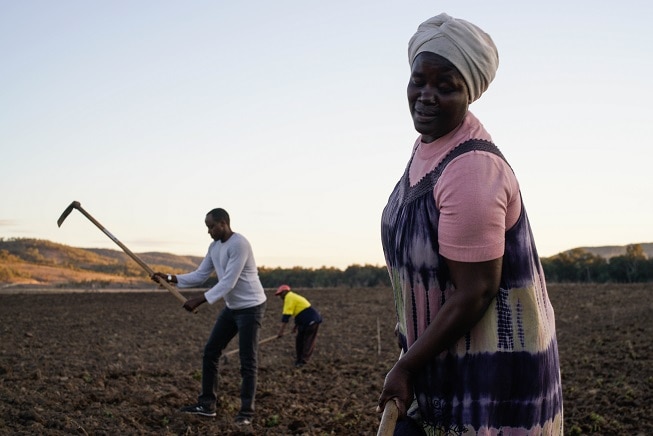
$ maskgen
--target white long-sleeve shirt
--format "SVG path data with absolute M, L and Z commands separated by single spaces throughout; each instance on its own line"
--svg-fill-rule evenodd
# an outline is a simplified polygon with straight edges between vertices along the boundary
M 207 302 L 212 304 L 224 297 L 226 306 L 230 309 L 243 309 L 259 305 L 266 301 L 265 292 L 258 275 L 258 271 L 250 244 L 245 237 L 238 233 L 234 233 L 226 242 L 214 241 L 210 244 L 207 254 L 195 271 L 185 274 L 176 275 L 179 288 L 187 288 L 201 285 L 215 271 L 218 278 L 218 283 L 204 293 Z

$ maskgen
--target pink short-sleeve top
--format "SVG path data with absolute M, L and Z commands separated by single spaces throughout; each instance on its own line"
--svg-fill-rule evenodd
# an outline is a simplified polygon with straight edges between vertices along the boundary
M 446 258 L 462 262 L 481 262 L 495 259 L 504 256 L 505 232 L 516 223 L 521 212 L 521 201 L 518 182 L 512 170 L 506 162 L 495 154 L 483 151 L 473 151 L 462 155 L 451 161 L 443 172 L 435 186 L 433 193 L 436 205 L 440 212 L 438 227 L 438 237 L 440 254 Z M 458 145 L 470 139 L 493 141 L 481 122 L 469 111 L 460 126 L 448 134 L 430 143 L 422 143 L 420 135 L 415 144 L 415 151 L 409 170 L 410 185 L 414 186 L 427 174 L 431 171 Z

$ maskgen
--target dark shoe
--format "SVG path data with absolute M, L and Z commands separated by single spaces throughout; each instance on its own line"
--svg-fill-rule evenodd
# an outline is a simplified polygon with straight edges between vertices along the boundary
M 248 426 L 252 424 L 252 418 L 240 415 L 237 415 L 235 419 L 235 424 L 239 426 Z
M 203 405 L 199 404 L 195 404 L 193 405 L 185 406 L 180 409 L 181 412 L 200 415 L 210 417 L 216 416 L 215 410 L 209 408 Z

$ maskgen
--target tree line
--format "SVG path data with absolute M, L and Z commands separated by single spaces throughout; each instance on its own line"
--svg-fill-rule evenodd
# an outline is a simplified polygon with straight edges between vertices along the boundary
M 275 288 L 282 284 L 287 284 L 294 288 L 331 288 L 335 287 L 366 288 L 389 287 L 390 283 L 388 272 L 385 266 L 363 265 L 354 264 L 343 270 L 334 267 L 308 268 L 299 267 L 287 268 L 278 268 L 259 267 L 259 274 L 262 284 L 265 288 Z
M 607 259 L 581 248 L 570 250 L 541 260 L 546 279 L 552 283 L 633 283 L 653 281 L 653 259 L 649 259 L 640 244 L 626 245 L 626 254 L 612 257 Z M 345 287 L 378 287 L 391 286 L 386 266 L 360 265 L 352 265 L 343 270 L 325 267 L 317 269 L 309 269 L 298 267 L 288 269 L 260 267 L 259 274 L 264 287 L 273 288 L 285 283 L 298 288 Z
M 609 259 L 593 254 L 580 248 L 561 253 L 541 260 L 547 281 L 552 282 L 597 283 L 637 283 L 653 281 L 653 259 L 649 259 L 640 244 L 631 244 L 626 246 L 626 253 L 623 255 L 610 257 Z
M 118 251 L 116 255 L 108 256 L 115 250 L 102 250 L 98 252 L 65 246 L 47 241 L 31 239 L 8 239 L 0 238 L 0 282 L 9 282 L 22 274 L 12 269 L 11 265 L 21 261 L 67 269 L 93 271 L 125 277 L 143 277 L 143 271 L 131 260 Z M 548 282 L 599 283 L 633 283 L 653 281 L 653 259 L 649 259 L 641 244 L 626 245 L 626 254 L 606 258 L 592 253 L 582 248 L 578 248 L 540 259 Z M 285 283 L 297 288 L 324 288 L 337 287 L 370 288 L 391 286 L 386 266 L 364 265 L 353 264 L 343 270 L 335 267 L 307 268 L 297 266 L 292 268 L 271 268 L 263 266 L 258 269 L 263 286 L 267 288 L 275 288 Z M 174 273 L 187 272 L 198 259 L 176 259 L 180 256 L 160 254 L 147 260 L 155 270 L 170 271 Z M 214 277 L 206 283 L 216 283 Z M 150 253 L 142 256 L 154 256 Z
M 554 283 L 640 283 L 653 281 L 653 259 L 649 259 L 640 244 L 631 244 L 626 246 L 625 255 L 613 256 L 607 259 L 581 248 L 571 250 L 546 258 L 540 258 L 547 282 Z M 295 287 L 372 287 L 391 286 L 386 266 L 361 265 L 353 265 L 343 270 L 332 268 L 308 269 L 297 267 L 290 269 L 274 268 L 276 269 L 261 268 L 259 274 L 264 287 L 275 287 L 283 283 L 288 283 Z

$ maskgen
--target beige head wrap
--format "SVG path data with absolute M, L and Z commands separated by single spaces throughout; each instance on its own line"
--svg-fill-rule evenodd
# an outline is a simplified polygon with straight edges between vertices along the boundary
M 411 68 L 417 55 L 422 52 L 431 52 L 443 57 L 452 63 L 462 75 L 468 87 L 470 94 L 470 103 L 478 99 L 487 88 L 495 76 L 499 61 L 497 49 L 489 35 L 473 24 L 461 19 L 454 18 L 443 13 L 428 20 L 421 24 L 409 42 L 408 49 L 409 60 Z

